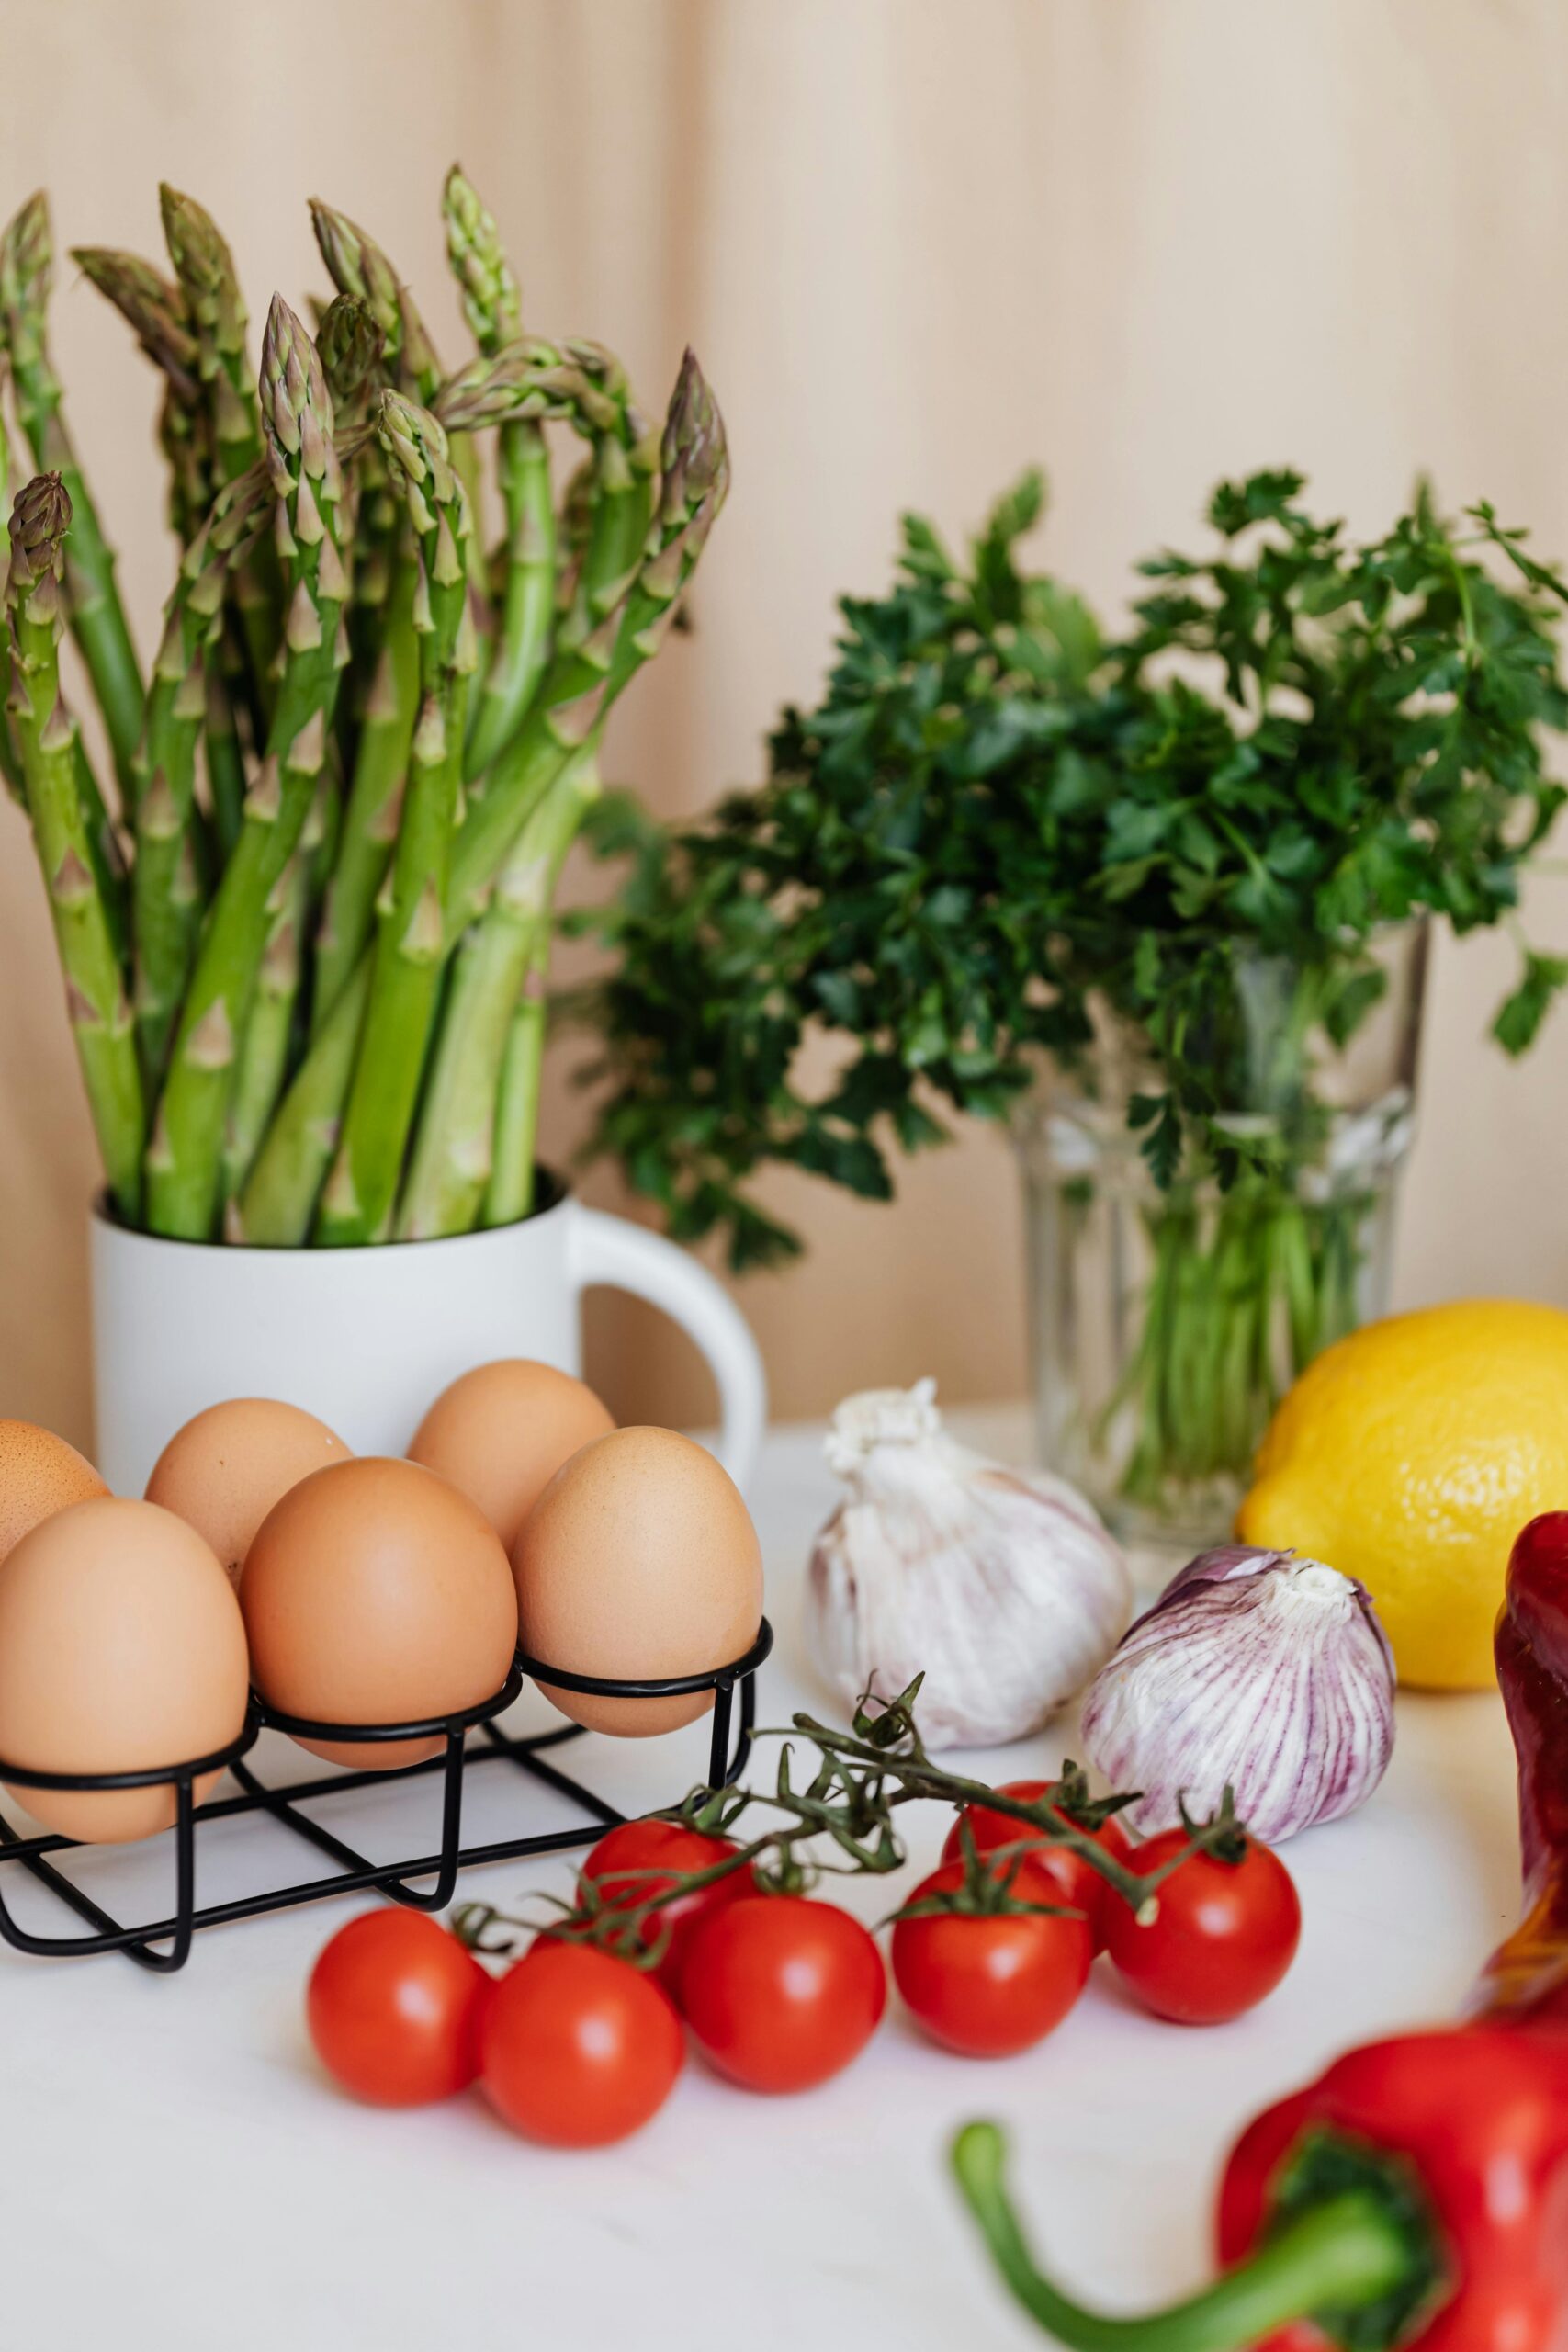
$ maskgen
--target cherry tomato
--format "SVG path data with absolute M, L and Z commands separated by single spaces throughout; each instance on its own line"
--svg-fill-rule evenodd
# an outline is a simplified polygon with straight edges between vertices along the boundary
M 946 1914 L 898 1920 L 892 1936 L 892 1971 L 903 1997 L 922 2028 L 935 2040 L 961 2054 L 984 2057 L 1010 2054 L 1037 2043 L 1070 2012 L 1083 1988 L 1095 1952 L 1088 1921 L 1076 1917 L 1000 1912 L 994 1914 Z M 1022 1902 L 1060 1905 L 1063 1893 L 1055 1875 L 1031 1856 L 1020 1865 L 1010 1890 Z M 961 1860 L 943 1864 L 917 1888 L 915 1900 L 963 1885 L 965 1864 Z
M 734 1842 L 668 1821 L 648 1818 L 626 1822 L 607 1833 L 592 1850 L 582 1867 L 584 1876 L 601 1883 L 606 1901 L 629 1907 L 670 1887 L 678 1876 L 700 1872 L 737 1850 Z M 651 1944 L 667 1925 L 669 1943 L 654 1972 L 678 2005 L 686 1951 L 697 1923 L 711 1912 L 756 1889 L 750 1867 L 663 1906 L 644 1924 L 643 1940 Z
M 307 2019 L 311 2040 L 323 2064 L 341 2085 L 362 2099 L 380 2106 L 411 2106 L 434 2102 L 463 2089 L 478 2075 L 480 2019 L 493 1992 L 492 1981 L 470 1952 L 431 1916 L 390 1905 L 356 1917 L 333 1935 L 315 1962 L 307 1991 Z
M 1056 1878 L 1062 1891 L 1060 1898 L 1083 1912 L 1089 1924 L 1096 1953 L 1105 1949 L 1105 1924 L 1108 1905 L 1119 1902 L 1089 1861 L 1066 1848 L 1047 1846 L 1039 1859 Z M 962 1826 L 967 1822 L 978 1851 L 985 1853 L 1005 1845 L 1043 1840 L 1044 1834 L 1009 1815 L 986 1806 L 968 1806 L 949 1831 L 941 1854 L 944 1863 L 962 1857 Z M 1111 1816 L 1092 1837 L 1114 1860 L 1126 1864 L 1134 1844 L 1116 1816 Z M 1051 1783 L 1042 1781 L 1021 1781 L 998 1785 L 998 1793 L 1032 1804 L 1046 1794 Z
M 563 2147 L 602 2146 L 626 2137 L 650 2120 L 670 2095 L 683 2061 L 683 2035 L 670 1997 L 649 1973 L 590 1946 L 541 1936 L 495 1989 L 485 2015 L 479 2041 L 483 2088 L 503 2119 L 525 2137 Z
M 1206 1854 L 1193 1854 L 1159 1887 L 1157 1917 L 1141 1927 L 1132 1907 L 1112 1896 L 1107 1907 L 1107 1944 L 1112 1962 L 1145 2007 L 1172 2021 L 1199 2024 L 1226 2021 L 1255 2007 L 1281 1981 L 1294 1957 L 1301 1932 L 1300 1903 L 1292 1879 L 1269 1848 L 1248 1837 L 1244 1860 L 1231 1863 Z M 1175 1828 L 1140 1844 L 1130 1864 L 1141 1875 L 1154 1871 L 1184 1848 L 1186 1833 Z
M 801 2090 L 825 2081 L 847 2065 L 868 2041 L 886 2007 L 886 1983 L 883 1960 L 870 1933 L 838 1906 L 800 1896 L 753 1894 L 726 1905 L 703 1921 L 691 1939 L 682 1976 L 682 1996 L 687 2018 L 704 2052 L 720 2070 L 749 2089 L 775 2092 Z

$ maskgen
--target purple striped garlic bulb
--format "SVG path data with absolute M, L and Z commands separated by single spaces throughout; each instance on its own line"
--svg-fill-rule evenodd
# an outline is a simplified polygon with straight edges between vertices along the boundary
M 1144 1792 L 1122 1817 L 1144 1834 L 1177 1826 L 1182 1804 L 1196 1819 L 1213 1815 L 1229 1784 L 1240 1819 L 1265 1843 L 1275 1844 L 1314 1824 L 1345 1816 L 1364 1803 L 1383 1777 L 1393 1749 L 1394 1672 L 1391 1650 L 1365 1587 L 1326 1565 L 1294 1554 L 1235 1545 L 1203 1553 L 1179 1572 L 1152 1608 L 1133 1625 L 1088 1692 L 1082 1718 L 1083 1743 L 1090 1762 L 1115 1788 Z
M 840 1404 L 827 1441 L 827 1460 L 850 1490 L 816 1539 L 809 1565 L 806 1632 L 816 1665 L 848 1706 L 868 1693 L 890 1702 L 923 1672 L 916 1715 L 929 1748 L 996 1746 L 1030 1735 L 1083 1686 L 1108 1657 L 1130 1614 L 1130 1586 L 1122 1555 L 1089 1505 L 1064 1480 L 993 1463 L 964 1446 L 942 1429 L 931 1379 L 908 1390 L 863 1391 Z

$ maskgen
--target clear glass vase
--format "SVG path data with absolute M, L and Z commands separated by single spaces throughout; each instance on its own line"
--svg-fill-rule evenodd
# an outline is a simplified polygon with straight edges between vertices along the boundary
M 1391 930 L 1378 946 L 1385 989 L 1343 1046 L 1334 1046 L 1318 1018 L 1320 972 L 1244 954 L 1234 965 L 1235 1095 L 1214 1125 L 1242 1146 L 1242 1169 L 1223 1190 L 1210 1165 L 1187 1163 L 1168 1190 L 1156 1184 L 1127 1117 L 1132 1098 L 1164 1091 L 1158 1061 L 1143 1032 L 1104 1014 L 1082 1066 L 1045 1077 L 1019 1120 L 1030 1260 L 1032 1349 L 1041 1458 L 1084 1490 L 1152 1570 L 1226 1536 L 1259 1438 L 1279 1399 L 1308 1361 L 1344 1332 L 1388 1310 L 1397 1181 L 1413 1136 L 1416 1064 L 1427 952 L 1425 924 Z

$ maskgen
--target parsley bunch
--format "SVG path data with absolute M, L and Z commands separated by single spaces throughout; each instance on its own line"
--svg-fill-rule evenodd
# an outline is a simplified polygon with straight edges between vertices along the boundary
M 897 580 L 886 596 L 841 604 L 846 628 L 819 706 L 783 714 L 761 787 L 727 797 L 705 822 L 668 832 L 614 811 L 600 846 L 632 856 L 626 885 L 611 909 L 582 920 L 613 948 L 615 968 L 593 1002 L 604 1052 L 589 1076 L 605 1088 L 593 1148 L 615 1155 L 685 1239 L 723 1228 L 737 1268 L 788 1256 L 799 1241 L 750 1197 L 749 1182 L 770 1160 L 807 1169 L 878 1199 L 892 1193 L 889 1157 L 941 1139 L 943 1110 L 1001 1118 L 1049 1057 L 1062 1067 L 1082 1061 L 1098 1002 L 1143 1031 L 1159 1077 L 1129 1111 L 1161 1188 L 1206 1172 L 1233 1188 L 1261 1154 L 1307 1152 L 1321 1123 L 1307 1056 L 1280 1080 L 1277 1134 L 1264 1146 L 1234 1129 L 1247 1052 L 1235 987 L 1238 958 L 1284 958 L 1298 975 L 1309 1027 L 1337 1046 L 1351 1036 L 1383 986 L 1372 945 L 1384 925 L 1431 915 L 1461 933 L 1514 919 L 1522 874 L 1565 797 L 1543 766 L 1543 734 L 1568 725 L 1557 638 L 1567 586 L 1483 505 L 1452 525 L 1423 490 L 1384 538 L 1364 546 L 1306 510 L 1301 476 L 1281 470 L 1220 486 L 1210 503 L 1211 551 L 1154 557 L 1130 633 L 1111 643 L 1077 596 L 1020 563 L 1019 545 L 1043 508 L 1042 479 L 1031 474 L 1000 503 L 962 561 L 921 519 L 906 520 Z M 1509 1053 L 1529 1046 L 1568 962 L 1522 946 L 1522 977 L 1494 1024 Z M 829 1052 L 802 1055 L 818 1031 Z

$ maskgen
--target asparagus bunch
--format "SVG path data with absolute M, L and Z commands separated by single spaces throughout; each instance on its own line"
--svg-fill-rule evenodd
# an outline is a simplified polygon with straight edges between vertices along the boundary
M 663 641 L 726 493 L 728 460 L 717 406 L 689 353 L 660 435 L 603 345 L 525 334 L 519 288 L 489 210 L 457 168 L 445 185 L 446 241 L 475 352 L 450 373 L 389 256 L 346 216 L 317 201 L 311 218 L 334 294 L 316 309 L 316 336 L 275 296 L 252 374 L 247 313 L 229 245 L 192 198 L 162 190 L 168 270 L 107 246 L 76 249 L 81 271 L 124 317 L 160 379 L 159 430 L 177 560 L 159 647 L 144 674 L 116 592 L 113 560 L 76 455 L 46 337 L 53 253 L 46 199 L 35 196 L 0 234 L 0 374 L 37 473 L 17 492 L 9 525 L 0 777 L 27 810 L 49 894 L 77 1051 L 116 1214 L 165 1236 L 278 1246 L 348 1246 L 456 1233 L 526 1216 L 531 1205 L 552 899 L 564 858 L 598 790 L 598 752 L 607 712 Z M 71 632 L 102 718 L 112 789 L 101 789 L 60 680 L 63 632 Z M 581 446 L 581 462 L 558 475 L 558 434 Z M 10 447 L 0 410 L 0 511 Z

